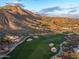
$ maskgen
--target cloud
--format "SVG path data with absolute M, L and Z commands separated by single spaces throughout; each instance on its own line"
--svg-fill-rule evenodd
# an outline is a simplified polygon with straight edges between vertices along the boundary
M 39 13 L 42 15 L 50 16 L 55 17 L 64 17 L 75 18 L 79 18 L 79 7 L 74 6 L 76 7 L 66 7 L 54 6 L 54 7 L 42 9 Z
M 42 10 L 38 12 L 45 15 L 48 14 L 46 15 L 51 14 L 51 15 L 54 14 L 68 14 L 79 13 L 79 8 L 77 7 L 67 7 L 69 8 L 65 7 L 55 6 L 54 7 L 42 9 Z
M 62 11 L 64 9 L 59 7 L 60 6 L 54 6 L 56 7 L 46 8 L 41 10 L 40 12 L 51 12 L 58 11 Z
M 70 10 L 69 13 L 73 13 L 77 12 L 77 9 L 72 9 L 74 10 Z
M 68 9 L 72 10 L 73 9 L 77 9 L 79 7 L 69 7 Z
M 23 7 L 24 7 L 23 2 L 22 4 L 21 0 L 14 0 L 8 3 L 5 4 L 10 5 L 18 6 Z

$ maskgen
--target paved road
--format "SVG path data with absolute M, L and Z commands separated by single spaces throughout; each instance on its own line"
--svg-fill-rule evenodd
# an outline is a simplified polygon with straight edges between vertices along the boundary
M 19 38 L 23 40 L 18 43 L 13 45 L 13 46 L 10 50 L 10 51 L 5 54 L 1 55 L 0 58 L 0 59 L 7 56 L 8 54 L 12 52 L 15 48 L 26 40 L 26 38 L 31 37 L 29 36 L 25 37 L 20 37 L 22 38 Z

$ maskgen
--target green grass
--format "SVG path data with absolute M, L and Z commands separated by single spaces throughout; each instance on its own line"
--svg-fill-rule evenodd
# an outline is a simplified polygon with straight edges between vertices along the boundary
M 51 35 L 41 36 L 40 35 L 38 39 L 35 39 L 32 37 L 34 40 L 30 42 L 24 42 L 18 46 L 17 46 L 15 50 L 9 54 L 11 56 L 8 58 L 2 58 L 5 59 L 50 59 L 51 56 L 55 54 L 53 53 L 51 53 L 50 48 L 48 46 L 49 43 L 52 42 L 56 45 L 54 46 L 58 49 L 57 53 L 59 50 L 59 44 L 63 42 L 64 36 L 64 35 L 59 34 L 57 35 Z

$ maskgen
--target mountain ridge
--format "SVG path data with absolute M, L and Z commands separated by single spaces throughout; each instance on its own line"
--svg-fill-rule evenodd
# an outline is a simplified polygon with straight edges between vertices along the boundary
M 20 30 L 24 31 L 25 30 L 30 30 L 26 28 L 29 28 L 32 29 L 30 28 L 34 29 L 36 28 L 32 28 L 32 23 L 33 24 L 37 22 L 36 20 L 38 20 L 36 19 L 40 20 L 40 16 L 35 14 L 30 11 L 22 9 L 21 7 L 15 6 L 3 6 L 0 10 L 1 11 L 0 14 L 0 30 L 4 30 L 4 29 L 9 31 L 13 30 L 11 31 L 16 30 Z M 31 27 L 29 27 L 30 25 Z M 3 12 L 2 13 L 2 11 L 3 11 Z M 15 11 L 16 11 L 16 12 L 15 13 Z
M 7 5 L 0 8 L 1 13 L 0 11 L 0 28 L 1 32 L 3 30 L 10 32 L 11 31 L 15 32 L 14 31 L 19 33 L 21 31 L 24 33 L 25 30 L 25 33 L 30 32 L 30 33 L 36 30 L 38 32 L 42 31 L 40 32 L 42 32 L 46 30 L 54 31 L 59 32 L 63 32 L 70 31 L 74 32 L 75 31 L 76 33 L 76 30 L 79 31 L 79 27 L 78 29 L 79 25 L 78 27 L 79 23 L 79 19 L 67 18 L 66 16 L 65 18 L 59 17 L 54 17 L 42 16 L 38 14 L 32 12 L 28 10 L 24 10 L 24 9 L 18 6 Z

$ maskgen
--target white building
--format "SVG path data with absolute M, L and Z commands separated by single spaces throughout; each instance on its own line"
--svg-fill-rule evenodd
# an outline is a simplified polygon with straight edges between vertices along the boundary
M 77 56 L 78 58 L 79 56 L 79 48 L 73 48 L 75 53 Z

